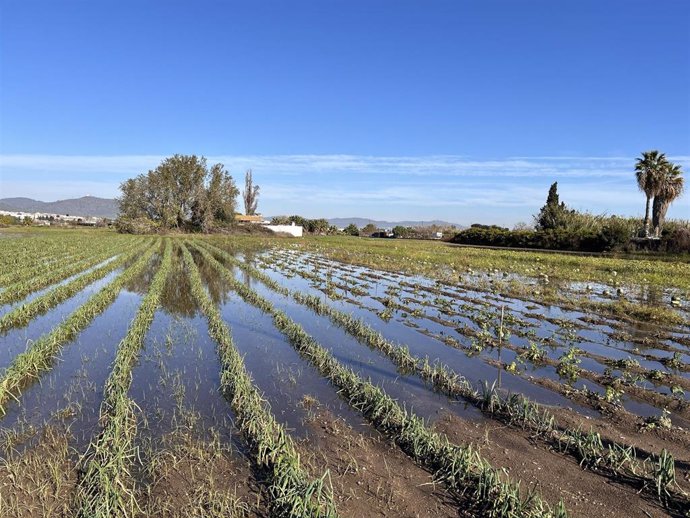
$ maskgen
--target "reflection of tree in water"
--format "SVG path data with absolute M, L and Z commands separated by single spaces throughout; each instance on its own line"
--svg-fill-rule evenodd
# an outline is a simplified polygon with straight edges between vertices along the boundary
M 134 292 L 143 296 L 148 292 L 151 283 L 160 265 L 162 257 L 160 253 L 155 253 L 146 268 L 138 275 L 125 284 L 125 288 L 129 291 Z
M 175 247 L 174 257 L 170 274 L 167 279 L 161 300 L 162 309 L 171 314 L 184 317 L 191 318 L 195 316 L 198 309 L 192 293 L 188 275 L 185 269 L 180 247 Z
M 161 300 L 161 308 L 169 314 L 190 318 L 197 314 L 198 309 L 192 294 L 188 273 L 185 268 L 181 248 L 175 244 L 171 270 L 166 282 Z M 225 304 L 229 299 L 231 288 L 221 275 L 192 247 L 188 247 L 198 268 L 203 282 L 215 304 Z M 127 285 L 127 289 L 143 296 L 148 292 L 151 283 L 161 263 L 162 250 L 155 254 L 147 268 Z M 243 256 L 239 257 L 252 265 L 255 261 L 255 254 L 251 251 L 243 250 Z M 241 269 L 243 283 L 250 287 L 253 280 L 249 274 Z M 237 270 L 233 266 L 228 264 L 221 258 L 216 258 L 233 273 Z M 237 250 L 228 250 L 230 254 L 236 255 Z
M 252 250 L 243 250 L 241 255 L 237 258 L 240 260 L 251 266 L 255 267 L 255 259 L 256 253 Z M 243 282 L 247 287 L 252 288 L 252 282 L 253 280 L 251 276 L 246 270 L 242 269 L 242 278 Z
M 184 267 L 180 247 L 175 246 L 170 273 L 166 281 L 161 300 L 161 306 L 163 310 L 171 314 L 186 317 L 194 317 L 197 311 L 197 307 L 192 296 L 188 277 Z M 126 288 L 143 296 L 149 291 L 152 280 L 160 266 L 162 255 L 159 250 L 151 261 L 146 269 L 129 283 Z
M 190 250 L 199 270 L 202 280 L 215 304 L 223 304 L 227 302 L 229 298 L 229 293 L 231 289 L 229 285 L 225 280 L 216 270 L 212 265 L 207 262 L 199 252 L 194 249 Z M 218 260 L 223 264 L 223 260 Z

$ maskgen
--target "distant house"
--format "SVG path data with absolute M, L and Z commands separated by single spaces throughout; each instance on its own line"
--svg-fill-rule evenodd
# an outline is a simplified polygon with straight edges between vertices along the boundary
M 241 224 L 247 224 L 251 225 L 256 224 L 262 225 L 266 228 L 278 233 L 289 234 L 295 237 L 302 237 L 303 233 L 303 227 L 295 224 L 293 221 L 291 225 L 271 225 L 269 221 L 264 219 L 262 215 L 253 215 L 235 214 L 235 221 Z
M 239 223 L 262 224 L 269 223 L 265 221 L 262 215 L 253 215 L 235 214 L 235 220 Z

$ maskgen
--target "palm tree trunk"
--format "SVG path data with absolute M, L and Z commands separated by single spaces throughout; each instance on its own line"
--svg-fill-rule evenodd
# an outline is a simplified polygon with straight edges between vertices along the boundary
M 650 208 L 650 196 L 646 196 L 646 206 L 644 222 L 644 235 L 645 237 L 649 237 L 649 226 L 650 220 L 649 222 Z
M 657 223 L 655 229 L 655 236 L 660 237 L 663 227 L 665 220 L 666 214 L 671 203 L 672 202 L 666 199 L 663 199 L 660 204 L 658 215 Z
M 652 228 L 653 236 L 657 238 L 660 237 L 666 214 L 670 205 L 671 201 L 662 195 L 659 195 L 654 198 L 652 209 Z

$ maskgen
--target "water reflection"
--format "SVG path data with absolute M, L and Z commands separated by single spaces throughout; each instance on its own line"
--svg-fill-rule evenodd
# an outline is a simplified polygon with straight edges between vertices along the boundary
M 199 272 L 211 298 L 216 305 L 226 304 L 230 298 L 231 289 L 224 277 L 217 274 L 213 266 L 209 264 L 199 252 L 195 249 L 190 247 L 189 249 L 198 268 Z

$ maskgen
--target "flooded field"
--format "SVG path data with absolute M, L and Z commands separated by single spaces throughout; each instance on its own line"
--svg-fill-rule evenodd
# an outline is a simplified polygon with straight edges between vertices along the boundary
M 351 250 L 335 241 L 194 236 L 182 237 L 127 236 L 95 232 L 35 232 L 0 242 L 0 516 L 354 516 L 657 517 L 690 514 L 690 268 L 686 262 L 552 256 L 529 252 L 491 253 L 437 243 L 401 245 L 395 240 L 350 240 Z

